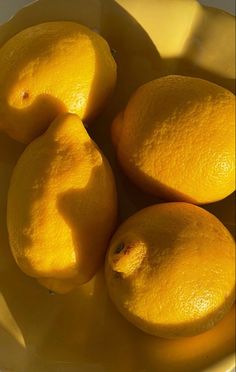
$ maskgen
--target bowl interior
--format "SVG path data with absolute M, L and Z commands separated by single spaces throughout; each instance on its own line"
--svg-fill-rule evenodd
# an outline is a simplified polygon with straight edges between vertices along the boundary
M 136 329 L 120 316 L 108 299 L 102 269 L 93 280 L 73 293 L 65 296 L 51 295 L 34 280 L 22 274 L 13 261 L 8 243 L 6 225 L 6 203 L 8 186 L 12 170 L 24 147 L 0 133 L 0 255 L 0 368 L 16 371 L 109 371 L 194 371 L 209 368 L 219 362 L 223 364 L 222 371 L 233 366 L 234 336 L 234 309 L 213 329 L 197 337 L 174 340 L 166 340 L 149 336 Z M 139 209 L 161 201 L 139 191 L 123 174 L 118 167 L 110 139 L 110 127 L 112 119 L 124 106 L 132 92 L 141 84 L 157 77 L 169 74 L 180 74 L 201 77 L 219 84 L 234 92 L 235 87 L 234 82 L 235 76 L 234 17 L 222 11 L 200 6 L 196 0 L 120 0 L 116 1 L 108 0 L 39 0 L 21 11 L 8 22 L 0 27 L 0 46 L 13 35 L 28 26 L 42 22 L 56 20 L 74 20 L 95 29 L 105 37 L 114 51 L 118 67 L 118 83 L 114 94 L 108 106 L 90 129 L 89 133 L 106 155 L 112 165 L 116 178 L 119 196 L 120 211 L 119 218 L 120 222 Z M 222 201 L 204 206 L 218 217 L 233 234 L 235 230 L 234 194 Z

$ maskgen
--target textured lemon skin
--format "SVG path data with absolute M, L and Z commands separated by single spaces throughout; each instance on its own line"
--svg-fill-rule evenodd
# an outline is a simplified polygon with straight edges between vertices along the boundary
M 24 143 L 28 143 L 43 132 L 58 114 L 64 112 L 76 113 L 84 121 L 90 120 L 99 113 L 113 89 L 116 81 L 116 64 L 112 56 L 107 42 L 99 35 L 86 27 L 74 22 L 48 22 L 25 29 L 6 42 L 0 50 L 0 128 L 13 138 Z
M 106 260 L 106 280 L 111 298 L 121 313 L 130 321 L 145 332 L 162 337 L 170 338 L 195 335 L 205 331 L 214 326 L 230 309 L 235 299 L 235 246 L 234 241 L 229 232 L 217 218 L 200 207 L 182 202 L 155 205 L 142 210 L 132 216 L 121 225 L 112 238 Z
M 79 117 L 73 114 L 63 114 L 54 121 L 46 132 L 31 143 L 25 150 L 14 169 L 10 185 L 8 197 L 7 222 L 11 249 L 17 263 L 22 270 L 27 274 L 38 279 L 49 288 L 58 292 L 66 292 L 78 285 L 87 282 L 95 273 L 103 261 L 105 252 L 116 221 L 116 190 L 112 171 L 106 159 L 88 135 Z
M 150 82 L 140 87 L 131 98 L 124 111 L 119 114 L 112 124 L 112 137 L 116 148 L 118 159 L 127 175 L 140 187 L 148 192 L 171 201 L 183 201 L 201 204 L 213 202 L 224 198 L 235 190 L 235 97 L 232 93 L 221 87 L 202 79 L 179 76 L 167 76 Z

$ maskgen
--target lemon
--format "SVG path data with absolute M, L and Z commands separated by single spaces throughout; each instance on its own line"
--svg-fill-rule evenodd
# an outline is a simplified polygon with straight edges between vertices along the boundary
M 106 260 L 106 279 L 110 295 L 117 308 L 126 318 L 143 331 L 157 336 L 169 338 L 195 335 L 205 331 L 214 326 L 230 310 L 235 298 L 235 247 L 233 239 L 228 231 L 217 218 L 205 210 L 197 206 L 181 202 L 156 205 L 143 209 L 125 221 L 118 229 L 112 238 Z
M 86 27 L 74 22 L 65 22 L 60 21 L 40 24 L 26 29 L 17 34 L 4 44 L 0 50 L 0 128 L 13 138 L 24 143 L 28 143 L 46 130 L 49 125 L 58 114 L 65 112 L 75 113 L 84 121 L 90 120 L 99 113 L 106 102 L 114 87 L 116 80 L 116 65 L 106 41 L 99 35 Z
M 233 192 L 235 188 L 235 97 L 232 93 L 221 87 L 202 79 L 180 76 L 167 76 L 150 82 L 140 87 L 131 98 L 123 112 L 119 114 L 113 123 L 112 132 L 113 141 L 115 145 L 118 159 L 125 172 L 139 187 L 148 192 L 171 201 L 183 201 L 201 204 L 213 202 L 224 198 Z
M 8 195 L 7 222 L 11 249 L 17 263 L 25 273 L 37 279 L 48 288 L 56 292 L 65 293 L 86 282 L 92 277 L 103 262 L 105 252 L 116 221 L 116 190 L 112 172 L 107 160 L 88 135 L 79 117 L 74 114 L 63 114 L 55 120 L 44 134 L 33 141 L 25 150 L 21 156 L 13 172 Z

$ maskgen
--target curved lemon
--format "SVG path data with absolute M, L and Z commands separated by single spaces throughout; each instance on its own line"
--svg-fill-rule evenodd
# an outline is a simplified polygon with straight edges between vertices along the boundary
M 140 87 L 131 98 L 126 108 L 113 122 L 112 135 L 118 158 L 127 175 L 139 186 L 146 191 L 171 201 L 189 201 L 196 204 L 210 203 L 224 198 L 233 192 L 235 188 L 235 97 L 232 93 L 221 87 L 207 81 L 195 78 L 180 76 L 167 76 L 150 82 Z
M 60 22 L 43 23 L 26 29 L 15 35 L 0 48 L 0 128 L 6 132 L 13 138 L 24 143 L 28 143 L 33 139 L 44 132 L 52 121 L 59 113 L 66 112 L 74 113 L 80 116 L 81 120 L 85 121 L 89 120 L 99 113 L 113 89 L 116 81 L 116 64 L 112 56 L 107 42 L 99 35 L 86 27 L 74 22 Z
M 10 244 L 15 259 L 20 268 L 27 274 L 38 279 L 44 285 L 55 292 L 64 293 L 89 280 L 95 273 L 103 261 L 110 236 L 113 230 L 116 218 L 116 190 L 113 176 L 109 163 L 88 135 L 81 121 L 75 114 L 64 114 L 53 122 L 47 131 L 28 146 L 20 158 L 13 172 L 8 197 L 7 220 Z
M 132 216 L 119 227 L 112 239 L 106 260 L 106 279 L 110 295 L 120 312 L 135 325 L 144 331 L 157 336 L 170 338 L 195 335 L 205 331 L 214 326 L 229 310 L 235 300 L 235 247 L 233 239 L 228 231 L 216 217 L 199 207 L 189 204 L 180 202 L 155 205 L 142 210 Z

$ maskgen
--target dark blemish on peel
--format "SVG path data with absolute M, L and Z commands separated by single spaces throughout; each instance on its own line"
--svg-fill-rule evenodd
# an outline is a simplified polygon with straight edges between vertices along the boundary
M 117 54 L 117 50 L 113 48 L 109 49 L 111 50 L 111 55 L 112 53 L 113 57 Z
M 22 97 L 24 100 L 29 98 L 29 93 L 27 92 L 23 92 Z
M 128 255 L 132 247 L 130 246 L 132 245 L 129 245 L 125 247 L 124 254 L 126 255 L 127 253 Z
M 118 245 L 114 252 L 116 254 L 120 254 L 123 250 L 123 254 L 125 255 L 129 254 L 130 250 L 131 252 L 132 246 L 133 245 L 128 244 L 130 245 L 124 245 L 126 244 L 122 243 Z
M 118 245 L 114 252 L 116 254 L 122 253 L 121 252 L 124 248 L 125 247 L 124 243 L 122 243 Z

